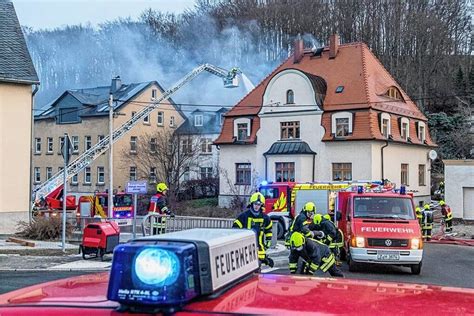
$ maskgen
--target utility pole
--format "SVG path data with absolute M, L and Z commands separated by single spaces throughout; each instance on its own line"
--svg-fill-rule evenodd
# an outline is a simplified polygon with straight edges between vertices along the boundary
M 107 217 L 112 218 L 113 216 L 113 93 L 110 93 L 109 96 L 109 166 L 108 170 L 109 176 L 108 202 L 108 212 Z

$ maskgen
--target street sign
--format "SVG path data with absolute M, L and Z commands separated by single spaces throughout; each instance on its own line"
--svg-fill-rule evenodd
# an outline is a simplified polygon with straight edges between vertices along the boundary
M 61 153 L 64 159 L 66 166 L 69 162 L 70 158 L 72 154 L 72 144 L 70 139 L 67 133 L 64 134 L 62 145 L 61 148 Z
M 146 194 L 147 192 L 147 181 L 145 180 L 141 180 L 143 181 L 131 181 L 127 182 L 126 191 L 127 193 L 136 194 Z

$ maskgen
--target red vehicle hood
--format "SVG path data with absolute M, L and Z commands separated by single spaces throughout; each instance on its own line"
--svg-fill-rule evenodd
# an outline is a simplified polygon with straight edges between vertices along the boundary
M 355 235 L 370 238 L 387 238 L 388 235 L 392 238 L 403 239 L 410 239 L 416 237 L 421 238 L 420 226 L 416 220 L 390 220 L 368 219 L 353 219 L 353 227 Z
M 218 313 L 290 315 L 303 314 L 309 315 L 346 314 L 390 315 L 399 314 L 439 314 L 439 302 L 443 302 L 443 314 L 470 314 L 474 308 L 474 289 L 465 289 L 449 287 L 359 280 L 264 274 L 253 276 L 214 299 L 203 299 L 187 304 L 179 314 L 214 314 Z M 114 315 L 124 315 L 116 312 L 117 303 L 108 301 L 106 297 L 108 278 L 107 273 L 70 278 L 30 287 L 5 294 L 0 296 L 0 308 L 2 316 L 9 315 L 32 314 L 36 316 L 47 315 Z

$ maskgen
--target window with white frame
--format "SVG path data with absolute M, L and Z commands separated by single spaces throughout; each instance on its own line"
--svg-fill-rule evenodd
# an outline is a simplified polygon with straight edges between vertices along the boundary
M 97 168 L 97 184 L 104 184 L 105 182 L 105 171 L 104 167 L 100 166 L 98 167 Z
M 235 136 L 238 141 L 244 141 L 249 139 L 251 134 L 250 123 L 251 122 L 249 118 L 238 118 L 240 119 L 235 119 L 233 123 L 234 125 L 234 138 Z
M 423 122 L 418 122 L 418 138 L 420 141 L 420 142 L 424 143 L 426 139 L 425 123 Z
M 54 149 L 53 146 L 53 139 L 52 137 L 48 137 L 47 140 L 47 152 L 48 154 L 52 154 Z
M 151 100 L 156 100 L 157 94 L 157 89 L 152 89 L 151 92 Z
M 205 179 L 212 178 L 213 177 L 212 168 L 213 167 L 200 167 L 200 177 L 201 179 Z
M 84 184 L 90 184 L 91 182 L 91 169 L 90 167 L 86 167 L 84 171 Z
M 151 167 L 150 170 L 149 179 L 150 183 L 156 183 L 156 167 Z
M 176 117 L 172 116 L 170 118 L 170 127 L 175 127 L 175 118 Z
M 63 149 L 64 141 L 64 137 L 59 137 L 59 143 L 58 154 L 61 154 Z
M 164 112 L 160 111 L 157 114 L 157 125 L 159 126 L 163 126 L 164 124 Z
M 400 121 L 400 135 L 403 140 L 408 140 L 409 136 L 409 119 L 407 118 L 401 118 Z
M 150 141 L 150 152 L 152 153 L 156 153 L 157 149 L 157 138 L 151 138 Z
M 52 167 L 46 167 L 46 178 L 47 180 L 51 179 L 52 175 Z
M 78 153 L 79 151 L 79 136 L 73 136 L 71 137 L 72 149 L 73 153 Z
M 137 149 L 137 137 L 135 136 L 131 136 L 130 139 L 130 153 L 136 153 Z
M 181 142 L 182 153 L 183 153 L 187 154 L 192 152 L 193 151 L 193 147 L 192 138 L 190 137 L 186 137 L 182 139 Z
M 409 165 L 407 164 L 401 164 L 401 184 L 404 185 L 409 185 Z
M 35 167 L 34 170 L 34 182 L 36 183 L 40 183 L 41 181 L 41 172 L 39 167 Z
M 391 136 L 391 132 L 390 115 L 387 113 L 381 113 L 380 116 L 380 129 L 381 133 L 385 138 L 389 138 L 390 134 Z
M 88 150 L 91 148 L 92 144 L 92 137 L 90 136 L 85 136 L 84 143 L 85 148 L 83 149 Z
M 203 126 L 203 115 L 199 115 L 201 114 L 198 115 L 194 115 L 194 126 Z
M 353 128 L 353 114 L 350 112 L 340 112 L 338 113 L 332 114 L 331 119 L 331 134 L 332 134 L 336 137 L 346 137 L 352 134 Z
M 40 154 L 41 152 L 41 138 L 35 138 L 35 154 Z
M 130 169 L 129 173 L 129 177 L 130 181 L 136 181 L 137 177 L 137 171 L 135 166 L 131 166 Z
M 212 139 L 210 138 L 202 138 L 201 141 L 201 153 L 205 154 L 209 154 L 212 153 Z
M 73 185 L 77 185 L 78 183 L 78 174 L 76 174 L 72 176 L 71 180 L 71 184 Z
M 147 115 L 143 118 L 143 123 L 149 125 L 150 123 L 150 118 L 149 114 Z

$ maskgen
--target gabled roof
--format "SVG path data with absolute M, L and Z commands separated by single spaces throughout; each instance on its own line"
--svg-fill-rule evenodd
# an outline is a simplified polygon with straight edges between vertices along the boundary
M 0 81 L 12 82 L 29 84 L 40 83 L 31 59 L 19 22 L 12 2 L 8 0 L 0 0 Z
M 69 95 L 75 98 L 84 108 L 80 110 L 80 117 L 103 116 L 108 116 L 108 102 L 110 90 L 110 86 L 100 86 L 98 87 L 67 90 L 51 104 L 51 106 L 43 112 L 35 117 L 36 120 L 41 119 L 54 118 L 57 114 L 54 110 L 64 97 Z M 114 103 L 114 110 L 118 110 L 130 101 L 136 96 L 151 85 L 156 84 L 163 93 L 163 90 L 159 84 L 155 81 L 149 81 L 140 83 L 122 84 L 118 90 L 113 93 Z M 172 100 L 168 99 L 171 104 L 174 104 Z
M 221 113 L 228 111 L 228 109 L 224 107 L 213 107 L 210 109 L 206 109 L 204 106 L 204 109 L 199 108 L 189 113 L 185 110 L 182 109 L 186 115 L 186 119 L 176 130 L 178 134 L 185 135 L 195 135 L 214 134 L 218 134 L 221 132 L 220 117 Z M 202 126 L 194 126 L 194 115 L 196 114 L 203 115 L 203 119 L 204 121 Z
M 232 118 L 245 116 L 252 117 L 255 125 L 259 124 L 258 114 L 261 108 L 266 87 L 273 76 L 286 69 L 297 69 L 307 74 L 323 78 L 327 85 L 327 89 L 323 105 L 324 112 L 322 124 L 326 132 L 322 140 L 332 140 L 330 116 L 330 112 L 339 111 L 356 111 L 354 134 L 345 139 L 350 140 L 385 139 L 378 128 L 378 112 L 382 111 L 398 116 L 402 116 L 415 120 L 426 122 L 426 118 L 416 105 L 403 90 L 364 43 L 350 43 L 339 46 L 337 55 L 334 59 L 329 58 L 329 47 L 324 48 L 321 56 L 316 56 L 310 51 L 305 51 L 303 57 L 298 63 L 294 63 L 293 56 L 289 57 L 258 85 L 232 108 L 226 115 L 226 119 L 222 133 L 214 143 L 219 144 L 234 143 Z M 392 86 L 398 88 L 405 102 L 393 99 L 385 95 L 386 90 Z M 426 141 L 428 145 L 434 145 L 427 133 Z M 336 93 L 336 88 L 343 85 L 343 93 Z M 256 135 L 257 130 L 252 128 L 251 139 Z M 357 115 L 359 111 L 364 112 Z

